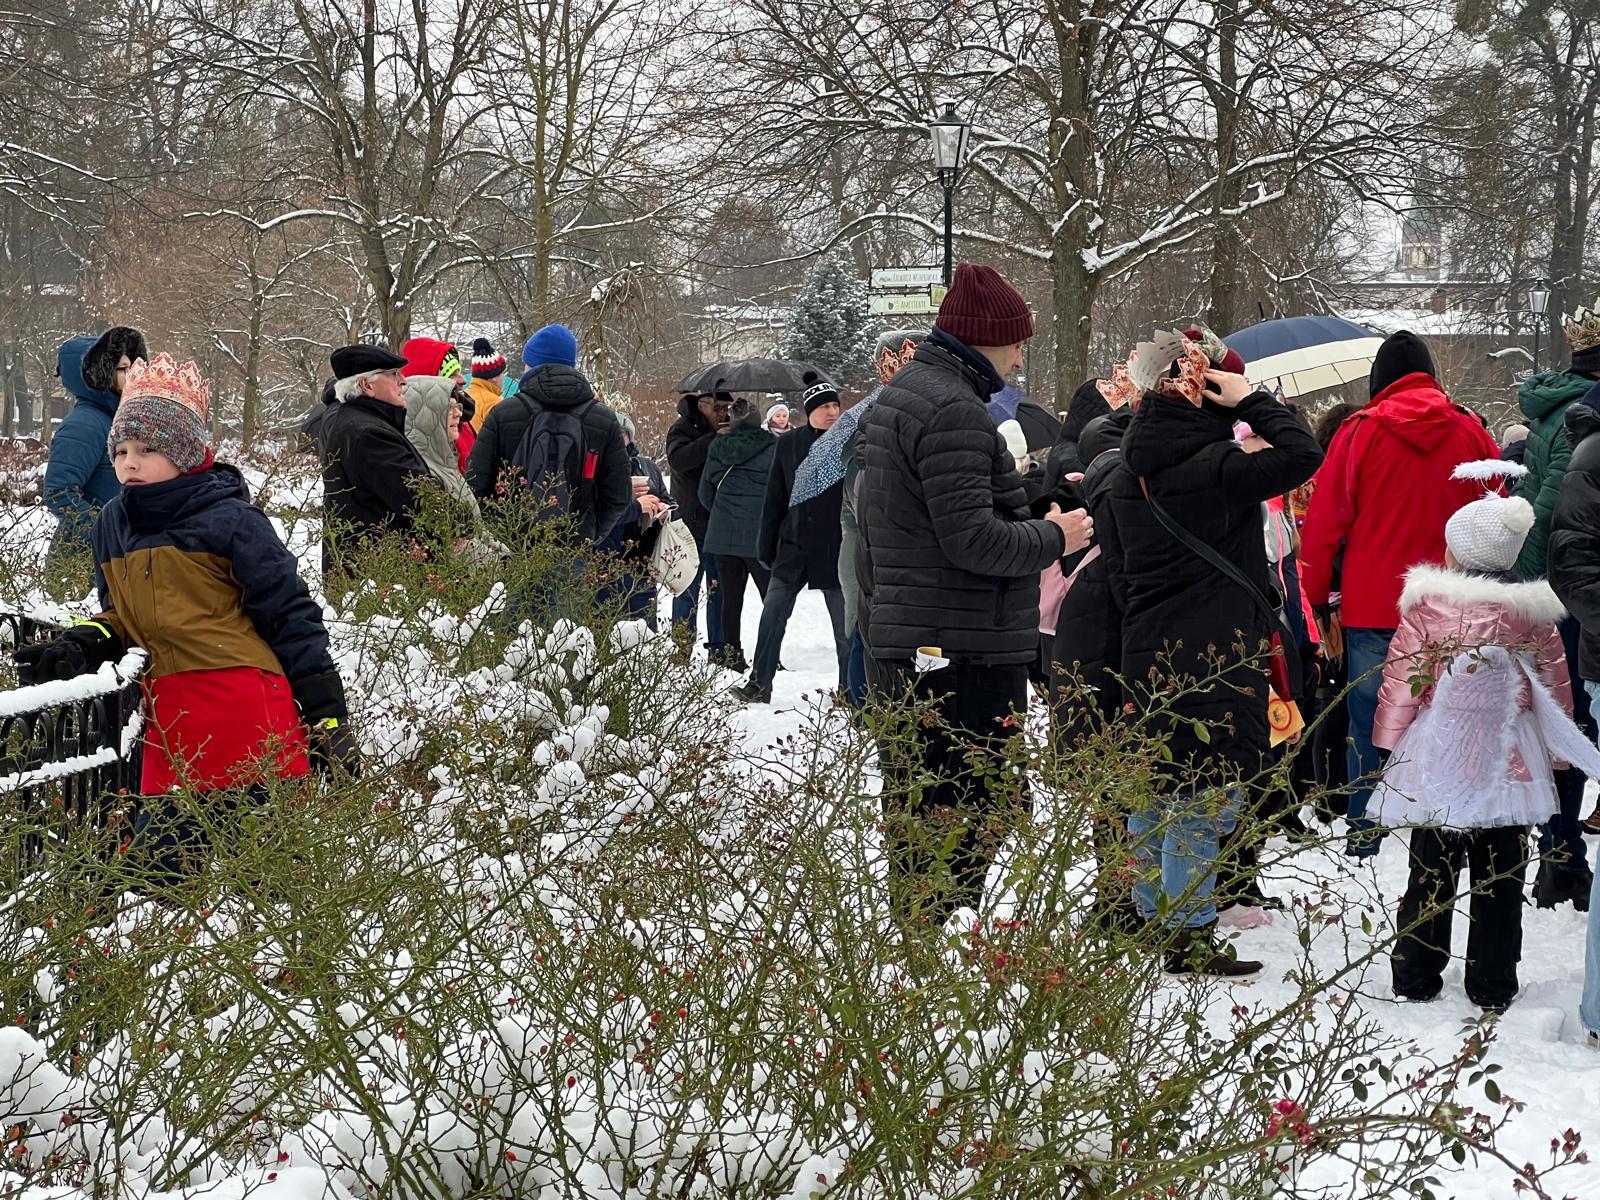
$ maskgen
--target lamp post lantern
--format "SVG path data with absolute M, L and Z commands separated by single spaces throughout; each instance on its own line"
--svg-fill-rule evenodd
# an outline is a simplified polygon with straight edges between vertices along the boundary
M 944 100 L 942 112 L 929 125 L 935 169 L 944 192 L 944 231 L 943 284 L 949 288 L 952 279 L 953 195 L 965 158 L 970 127 L 957 113 L 953 101 Z
M 1538 374 L 1542 332 L 1551 293 L 1546 281 L 1541 277 L 1529 292 L 1529 308 L 1535 319 L 1534 336 L 1533 373 Z

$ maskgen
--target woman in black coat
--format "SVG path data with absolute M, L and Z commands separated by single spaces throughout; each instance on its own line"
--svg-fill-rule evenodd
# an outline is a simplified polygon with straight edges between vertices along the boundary
M 1095 418 L 1082 431 L 1075 448 L 1086 466 L 1081 485 L 1084 503 L 1095 523 L 1096 542 L 1087 553 L 1062 561 L 1071 583 L 1059 610 L 1052 648 L 1052 729 L 1057 751 L 1065 753 L 1121 717 L 1123 698 L 1120 678 L 1123 608 L 1122 564 L 1105 553 L 1113 517 L 1110 501 L 1112 486 L 1121 469 L 1121 441 L 1135 414 L 1125 406 Z M 1096 805 L 1093 837 L 1099 874 L 1092 916 L 1105 928 L 1130 929 L 1138 922 L 1127 884 L 1119 882 L 1126 859 L 1125 813 L 1118 797 L 1106 795 Z
M 1195 366 L 1195 343 L 1185 340 L 1178 362 L 1144 397 L 1123 441 L 1123 466 L 1111 489 L 1112 528 L 1105 532 L 1106 552 L 1122 562 L 1124 587 L 1122 674 L 1136 712 L 1150 712 L 1151 732 L 1166 739 L 1171 759 L 1162 796 L 1129 817 L 1129 831 L 1151 872 L 1134 887 L 1141 917 L 1157 917 L 1155 873 L 1170 906 L 1167 919 L 1180 933 L 1168 957 L 1168 970 L 1246 975 L 1261 968 L 1223 955 L 1212 940 L 1217 912 L 1212 900 L 1219 837 L 1230 826 L 1238 785 L 1258 775 L 1269 747 L 1265 653 L 1273 626 L 1250 593 L 1164 527 L 1155 505 L 1189 538 L 1210 547 L 1265 596 L 1271 596 L 1261 505 L 1306 481 L 1319 466 L 1323 454 L 1314 437 L 1272 395 L 1250 389 L 1243 377 Z M 1246 421 L 1268 446 L 1248 454 L 1233 438 L 1234 422 Z
M 748 582 L 753 579 L 762 598 L 766 596 L 770 573 L 757 559 L 764 502 L 778 442 L 777 436 L 762 427 L 759 411 L 747 400 L 740 398 L 731 408 L 729 430 L 710 444 L 698 490 L 699 504 L 709 514 L 701 552 L 715 557 L 717 578 L 713 586 L 722 588 L 722 622 L 725 668 L 742 672 L 749 669 L 742 650 L 742 608 Z

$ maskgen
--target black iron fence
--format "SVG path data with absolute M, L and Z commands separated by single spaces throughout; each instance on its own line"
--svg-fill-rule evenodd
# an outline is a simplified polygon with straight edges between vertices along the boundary
M 0 800 L 8 819 L 40 834 L 61 833 L 86 821 L 97 827 L 107 825 L 110 813 L 138 794 L 141 766 L 142 697 L 138 673 L 132 672 L 111 682 L 87 679 L 0 691 Z M 0 612 L 0 652 L 9 658 L 11 649 L 55 637 L 59 629 L 19 614 Z M 24 849 L 38 849 L 37 836 L 29 834 Z

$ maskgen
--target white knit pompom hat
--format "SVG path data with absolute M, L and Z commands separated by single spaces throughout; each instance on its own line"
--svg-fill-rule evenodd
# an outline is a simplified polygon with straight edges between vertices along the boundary
M 1456 561 L 1466 570 L 1498 574 L 1511 570 L 1536 519 L 1531 505 L 1526 499 L 1489 494 L 1458 509 L 1447 521 L 1445 533 L 1446 544 Z M 1493 460 L 1460 464 L 1452 474 L 1455 479 L 1478 479 L 1488 482 L 1497 477 L 1516 477 L 1526 473 L 1526 469 L 1518 464 Z

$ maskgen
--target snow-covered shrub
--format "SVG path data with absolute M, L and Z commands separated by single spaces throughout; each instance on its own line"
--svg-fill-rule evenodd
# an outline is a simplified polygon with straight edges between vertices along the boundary
M 778 749 L 741 745 L 714 672 L 641 625 L 587 619 L 520 620 L 514 590 L 444 560 L 405 559 L 389 582 L 352 591 L 329 621 L 369 765 L 360 779 L 283 786 L 218 837 L 211 871 L 154 899 L 136 894 L 139 864 L 89 833 L 22 872 L 8 865 L 0 929 L 0 1108 L 9 1193 L 34 1199 L 211 1188 L 202 1195 L 603 1198 L 1021 1197 L 1445 1196 L 1437 1168 L 1454 1153 L 1489 1154 L 1511 1104 L 1495 1090 L 1483 1031 L 1466 1030 L 1458 1056 L 1433 1062 L 1373 1025 L 1314 951 L 1342 931 L 1326 912 L 1302 909 L 1298 999 L 1282 1009 L 1240 1002 L 1212 983 L 1170 984 L 1154 953 L 1085 924 L 1093 799 L 1113 784 L 1136 797 L 1160 749 L 1133 729 L 1061 758 L 1022 740 L 1010 775 L 1031 780 L 1043 818 L 1018 831 L 1003 860 L 1003 903 L 916 937 L 889 919 L 877 765 L 916 711 L 876 711 L 867 731 L 821 698 Z M 1538 1170 L 1521 1181 L 1542 1196 Z

